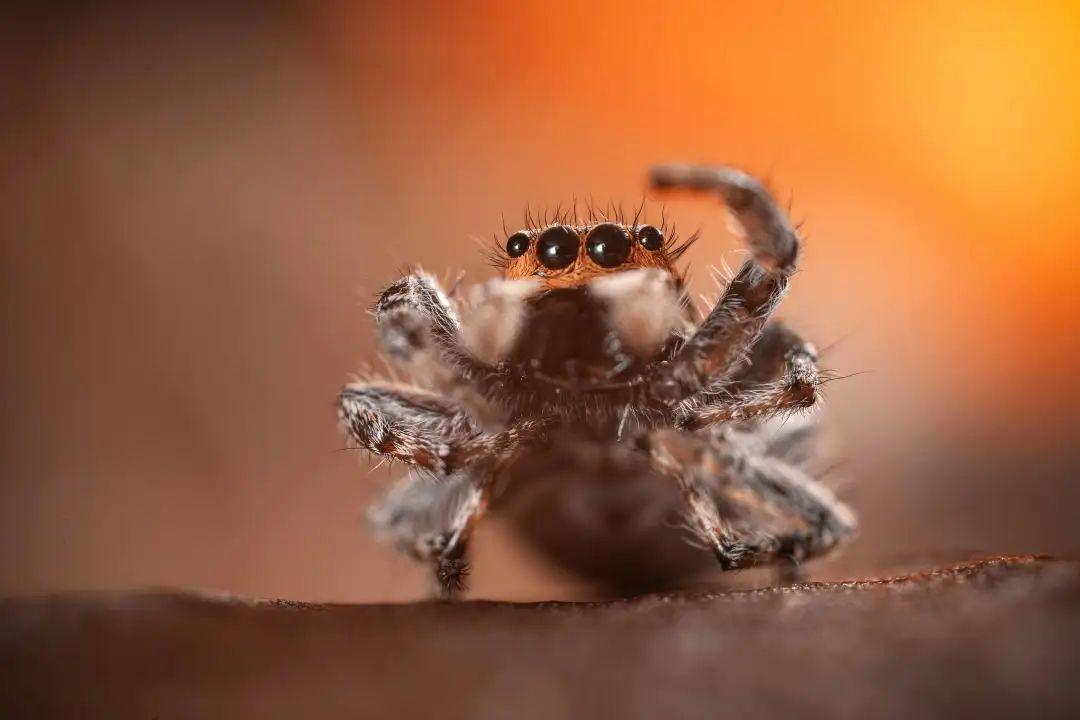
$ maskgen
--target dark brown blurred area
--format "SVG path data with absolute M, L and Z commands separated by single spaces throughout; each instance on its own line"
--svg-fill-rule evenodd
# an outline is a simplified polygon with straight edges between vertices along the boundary
M 332 400 L 349 373 L 375 358 L 366 305 L 408 262 L 488 276 L 475 242 L 520 221 L 524 209 L 590 196 L 636 204 L 649 163 L 671 160 L 732 163 L 767 177 L 807 230 L 809 250 L 783 314 L 825 349 L 825 365 L 850 378 L 828 385 L 827 411 L 844 442 L 843 494 L 861 514 L 862 534 L 845 555 L 820 567 L 821 576 L 968 551 L 1078 553 L 1080 541 L 1076 288 L 1080 271 L 1074 197 L 1080 142 L 1074 119 L 1080 107 L 1080 14 L 1074 4 L 971 3 L 881 9 L 872 4 L 689 6 L 677 13 L 653 4 L 503 6 L 499 4 L 186 4 L 175 8 L 77 3 L 27 7 L 11 16 L 0 35 L 3 211 L 0 215 L 4 370 L 0 463 L 0 595 L 171 585 L 316 601 L 399 600 L 423 595 L 423 571 L 376 545 L 362 525 L 362 509 L 389 477 L 343 449 Z M 494 517 L 477 535 L 473 594 L 501 598 L 568 597 L 580 588 L 528 554 Z M 698 290 L 710 290 L 706 265 L 738 257 L 719 207 L 670 199 L 667 215 L 704 236 L 690 254 Z
M 1075 718 L 1080 704 L 1075 678 L 1080 645 L 1080 568 L 1077 564 L 1025 558 L 1000 558 L 884 581 L 806 585 L 718 595 L 656 595 L 615 602 L 514 604 L 489 602 L 321 605 L 160 592 L 77 594 L 23 601 L 0 600 L 0 708 L 6 718 L 447 718 L 838 718 Z

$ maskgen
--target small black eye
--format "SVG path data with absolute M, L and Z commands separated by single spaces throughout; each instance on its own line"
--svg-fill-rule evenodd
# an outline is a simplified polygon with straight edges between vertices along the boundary
M 572 229 L 562 226 L 554 226 L 544 231 L 540 236 L 537 243 L 537 254 L 541 263 L 548 268 L 555 270 L 566 268 L 574 262 L 578 255 L 580 241 L 578 235 Z
M 656 227 L 646 225 L 638 230 L 638 239 L 642 246 L 648 250 L 653 251 L 659 250 L 663 244 L 663 235 Z
M 517 232 L 510 236 L 506 243 L 506 250 L 508 255 L 512 258 L 520 257 L 526 253 L 530 244 L 530 238 L 528 234 L 524 232 Z
M 586 250 L 591 259 L 602 267 L 611 268 L 619 266 L 628 259 L 630 251 L 630 239 L 626 230 L 621 226 L 611 223 L 603 223 L 598 225 L 589 233 L 586 243 Z

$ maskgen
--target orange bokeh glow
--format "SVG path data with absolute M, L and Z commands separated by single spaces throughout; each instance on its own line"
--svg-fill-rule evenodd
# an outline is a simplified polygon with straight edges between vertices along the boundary
M 603 2 L 310 3 L 96 4 L 32 3 L 5 31 L 7 120 L 4 158 L 10 165 L 2 262 L 8 378 L 0 506 L 0 593 L 91 587 L 192 586 L 299 599 L 373 600 L 422 596 L 425 574 L 386 551 L 359 527 L 362 509 L 391 477 L 385 468 L 373 474 L 342 448 L 332 401 L 348 374 L 375 360 L 375 335 L 363 308 L 407 265 L 467 270 L 466 283 L 491 276 L 479 245 L 523 225 L 523 212 L 588 198 L 638 207 L 648 165 L 666 160 L 734 164 L 764 178 L 804 228 L 806 250 L 780 314 L 822 349 L 822 365 L 844 378 L 825 386 L 825 408 L 849 459 L 843 493 L 860 514 L 862 534 L 843 558 L 879 568 L 891 557 L 954 550 L 1080 552 L 1078 309 L 1080 243 L 1074 198 L 1080 174 L 1080 3 L 1000 1 Z M 557 579 L 527 562 L 494 518 L 478 528 L 475 586 L 478 596 L 558 598 Z M 649 197 L 645 220 L 658 221 L 662 204 L 683 238 L 700 228 L 701 240 L 687 252 L 694 294 L 713 292 L 706 265 L 738 262 L 738 246 L 715 202 Z

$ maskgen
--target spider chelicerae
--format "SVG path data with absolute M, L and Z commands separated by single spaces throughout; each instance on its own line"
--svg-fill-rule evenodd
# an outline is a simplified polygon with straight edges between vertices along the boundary
M 369 377 L 346 385 L 339 398 L 342 427 L 361 450 L 408 464 L 410 469 L 368 513 L 380 538 L 433 568 L 436 591 L 449 598 L 464 590 L 469 534 L 491 507 L 507 512 L 524 537 L 564 567 L 622 593 L 676 586 L 717 561 L 724 570 L 770 564 L 790 568 L 833 549 L 856 529 L 853 513 L 807 468 L 815 433 L 808 422 L 777 422 L 815 404 L 824 375 L 817 369 L 815 348 L 786 326 L 771 319 L 796 268 L 801 244 L 796 231 L 762 184 L 743 172 L 727 168 L 669 165 L 653 168 L 651 185 L 718 194 L 742 230 L 751 253 L 727 281 L 713 307 L 696 322 L 676 261 L 694 239 L 681 243 L 672 232 L 614 212 L 610 216 L 591 210 L 581 223 L 572 211 L 534 222 L 497 244 L 491 258 L 504 277 L 447 293 L 431 275 L 415 270 L 391 285 L 379 296 L 373 312 L 384 354 L 414 380 L 409 384 Z

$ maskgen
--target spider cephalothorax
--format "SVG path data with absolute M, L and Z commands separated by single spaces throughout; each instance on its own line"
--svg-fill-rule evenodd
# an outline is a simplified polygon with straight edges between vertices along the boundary
M 590 216 L 582 225 L 567 215 L 507 235 L 492 259 L 505 276 L 447 296 L 432 277 L 418 270 L 383 291 L 374 309 L 385 353 L 414 376 L 414 385 L 377 381 L 348 384 L 340 397 L 342 424 L 361 449 L 407 463 L 419 473 L 403 478 L 369 514 L 381 536 L 412 556 L 433 562 L 440 592 L 450 596 L 462 587 L 467 540 L 473 526 L 498 494 L 514 512 L 523 534 L 568 567 L 616 587 L 656 587 L 685 579 L 701 557 L 670 541 L 679 525 L 688 526 L 725 569 L 779 562 L 794 563 L 829 550 L 855 529 L 852 514 L 808 471 L 806 427 L 797 423 L 767 432 L 771 420 L 814 405 L 821 380 L 813 346 L 770 317 L 785 293 L 799 255 L 799 237 L 766 190 L 748 175 L 729 169 L 669 166 L 654 170 L 653 185 L 718 192 L 744 231 L 752 255 L 730 279 L 711 311 L 697 323 L 691 316 L 683 279 L 674 264 L 690 243 L 636 218 Z

